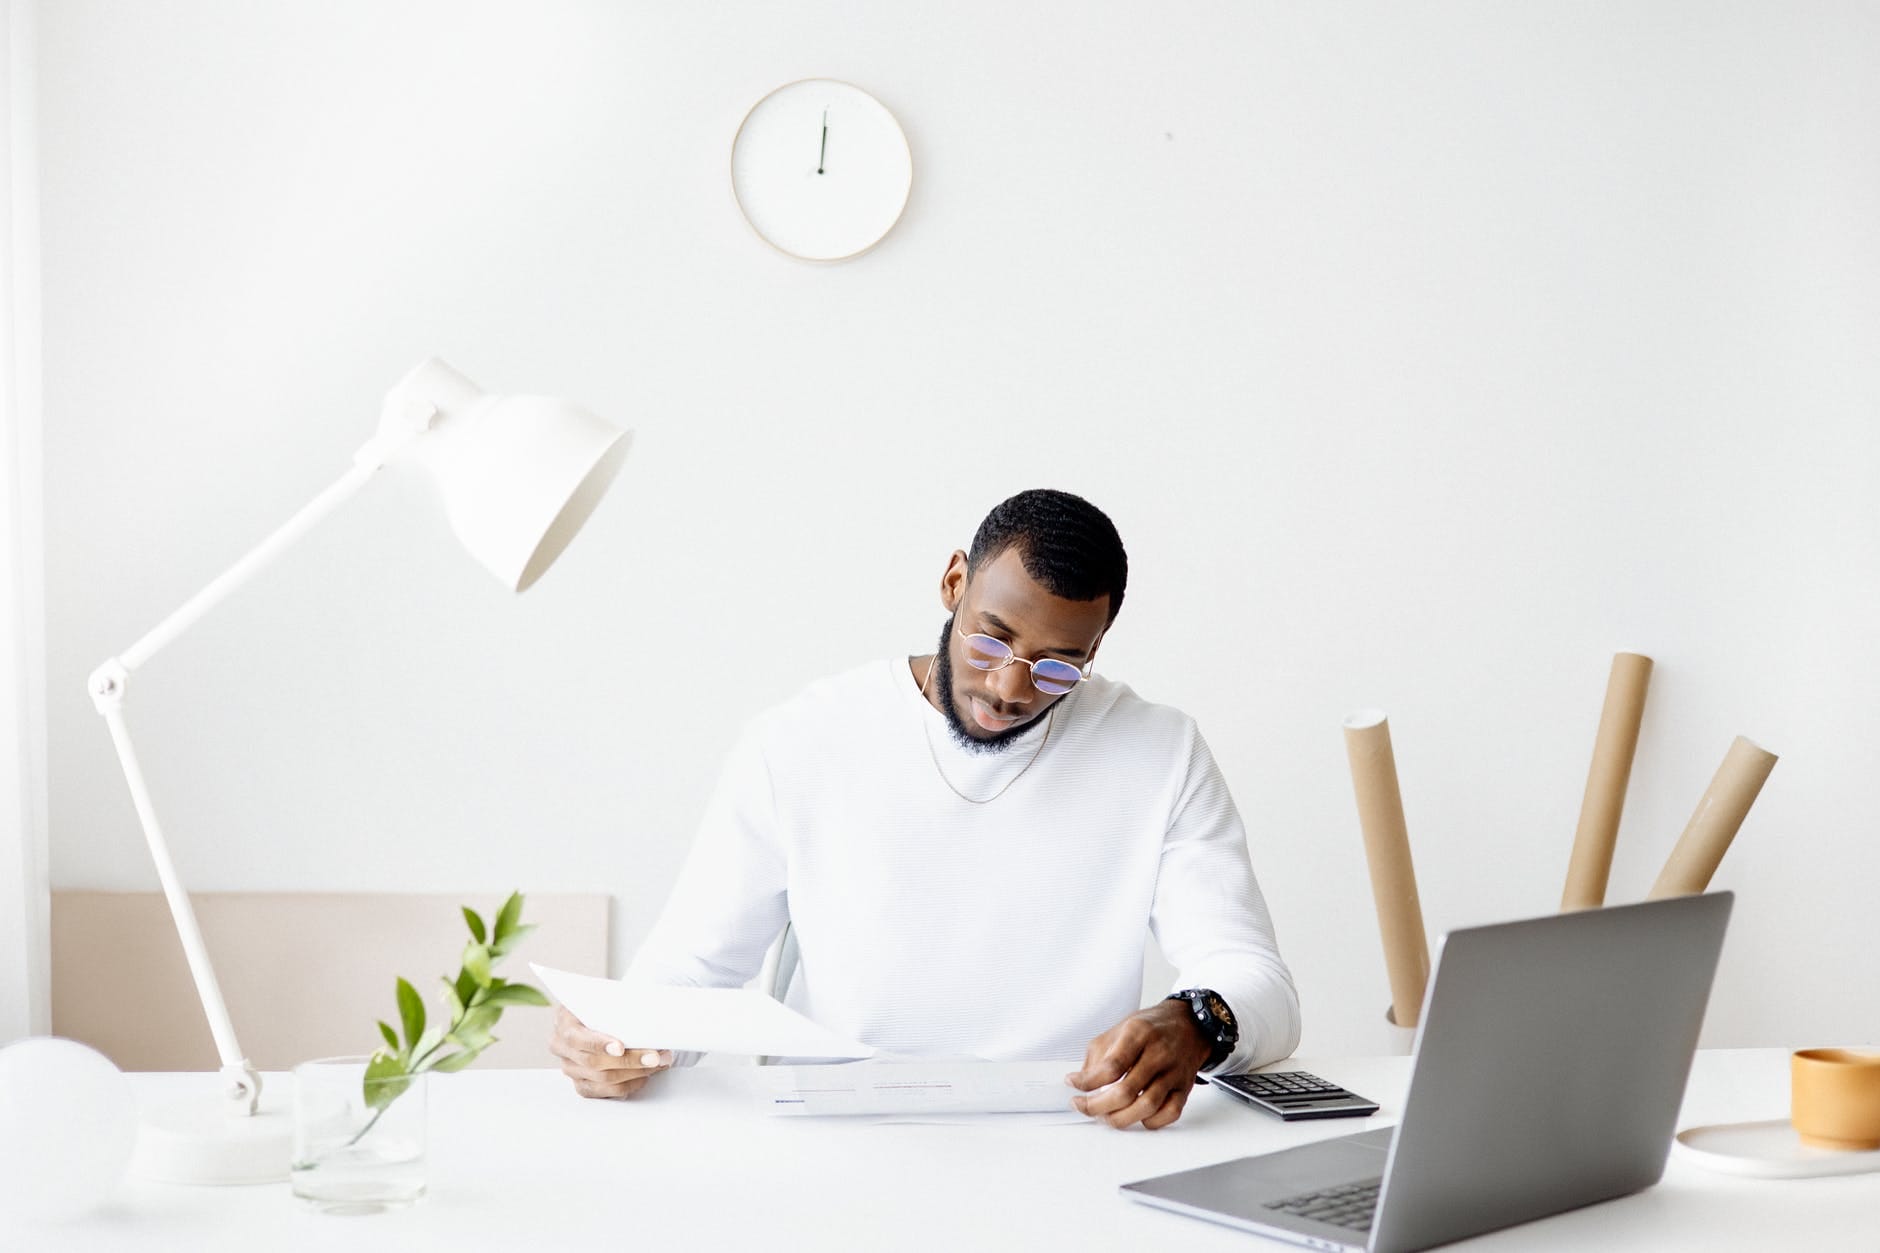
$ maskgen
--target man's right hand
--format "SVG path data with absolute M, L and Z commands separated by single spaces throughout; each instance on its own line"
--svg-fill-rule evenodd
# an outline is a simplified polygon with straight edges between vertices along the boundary
M 613 1038 L 588 1028 L 564 1007 L 558 1007 L 548 1050 L 561 1061 L 561 1069 L 572 1081 L 579 1096 L 601 1099 L 622 1099 L 632 1097 L 644 1087 L 652 1075 L 669 1068 L 673 1062 L 671 1051 L 627 1047 Z

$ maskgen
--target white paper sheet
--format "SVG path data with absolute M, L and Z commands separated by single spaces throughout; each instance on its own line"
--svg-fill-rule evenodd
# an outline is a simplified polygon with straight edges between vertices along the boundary
M 757 991 L 745 989 L 704 989 L 612 980 L 557 970 L 530 963 L 549 993 L 588 1027 L 614 1037 L 630 1048 L 815 1058 L 869 1058 L 877 1053 L 870 1046 L 842 1037 Z
M 1069 1106 L 1076 1092 L 1065 1083 L 1065 1076 L 1081 1067 L 1081 1061 L 1025 1062 L 943 1061 L 903 1059 L 830 1065 L 766 1067 L 759 1070 L 755 1087 L 769 1113 L 781 1115 L 859 1115 L 944 1120 L 963 1115 L 1062 1115 L 1065 1121 L 1088 1121 Z

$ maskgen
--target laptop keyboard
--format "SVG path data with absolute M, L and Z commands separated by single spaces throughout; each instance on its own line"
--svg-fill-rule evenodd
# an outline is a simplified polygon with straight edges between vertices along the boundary
M 1284 1198 L 1264 1203 L 1266 1208 L 1362 1232 L 1368 1232 L 1371 1226 L 1382 1182 L 1380 1178 Z

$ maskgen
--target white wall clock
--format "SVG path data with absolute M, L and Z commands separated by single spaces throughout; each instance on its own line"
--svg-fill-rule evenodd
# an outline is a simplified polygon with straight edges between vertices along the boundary
M 753 105 L 734 139 L 731 164 L 733 190 L 742 213 L 759 236 L 784 253 L 807 260 L 832 261 L 856 256 L 877 244 L 901 217 L 911 188 L 912 160 L 906 137 L 893 115 L 873 96 L 845 82 L 809 78 L 777 88 Z

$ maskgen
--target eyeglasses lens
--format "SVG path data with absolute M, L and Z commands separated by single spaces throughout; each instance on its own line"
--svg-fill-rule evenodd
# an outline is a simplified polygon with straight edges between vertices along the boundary
M 1012 650 L 1002 642 L 992 637 L 980 634 L 972 634 L 965 637 L 966 659 L 974 667 L 983 670 L 997 669 L 1009 663 L 1013 658 Z
M 1042 659 L 1033 664 L 1033 680 L 1038 689 L 1047 694 L 1057 695 L 1071 691 L 1082 677 L 1080 671 L 1070 664 L 1052 659 Z

